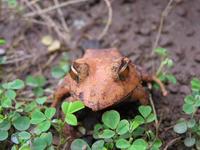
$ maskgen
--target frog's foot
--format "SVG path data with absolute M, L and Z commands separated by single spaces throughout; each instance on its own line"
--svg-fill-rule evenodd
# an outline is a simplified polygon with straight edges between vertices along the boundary
M 51 107 L 56 107 L 57 105 L 62 99 L 65 95 L 69 94 L 69 89 L 64 86 L 62 86 L 58 87 L 58 88 L 55 92 L 53 98 L 54 99 L 51 105 Z
M 147 105 L 148 103 L 148 96 L 149 98 L 148 94 L 142 86 L 143 85 L 140 85 L 135 88 L 137 89 L 134 89 L 134 90 L 131 97 L 132 97 L 133 100 L 139 100 L 139 102 L 143 105 Z

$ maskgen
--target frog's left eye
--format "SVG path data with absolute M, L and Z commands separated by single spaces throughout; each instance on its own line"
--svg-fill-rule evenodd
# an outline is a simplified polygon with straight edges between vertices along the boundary
M 130 60 L 129 59 L 125 57 L 126 58 L 121 59 L 120 65 L 118 69 L 118 76 L 120 80 L 124 80 L 128 77 L 129 71 L 129 66 Z
M 71 66 L 70 74 L 71 78 L 77 82 L 78 84 L 81 80 L 82 81 L 88 76 L 89 72 L 89 66 L 85 63 L 80 63 L 74 62 Z

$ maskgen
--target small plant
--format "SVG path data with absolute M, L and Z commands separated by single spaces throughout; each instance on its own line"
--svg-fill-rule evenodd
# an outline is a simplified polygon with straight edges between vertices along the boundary
M 156 76 L 163 82 L 170 82 L 174 84 L 176 84 L 177 81 L 176 80 L 175 76 L 173 74 L 169 73 L 169 71 L 168 70 L 172 68 L 174 64 L 172 59 L 169 58 L 169 55 L 167 50 L 163 48 L 157 48 L 153 51 L 160 57 L 160 67 L 159 65 L 158 69 L 156 73 Z M 157 85 L 156 87 L 158 87 Z
M 81 101 L 69 102 L 63 102 L 62 109 L 65 115 L 65 122 L 60 119 L 53 118 L 56 112 L 55 108 L 48 107 L 44 105 L 44 104 L 48 97 L 37 97 L 34 101 L 30 102 L 26 102 L 25 98 L 23 102 L 18 101 L 17 95 L 21 90 L 25 88 L 25 83 L 21 80 L 17 79 L 6 83 L 0 84 L 0 141 L 5 143 L 0 146 L 3 150 L 8 144 L 8 138 L 11 139 L 12 145 L 12 150 L 45 150 L 43 149 L 53 150 L 54 148 L 52 145 L 52 138 L 53 140 L 52 134 L 50 131 L 50 127 L 53 126 L 58 131 L 60 138 L 60 144 L 63 144 L 69 139 L 63 136 L 63 129 L 66 124 L 64 123 L 68 123 L 71 125 L 77 125 L 77 119 L 74 113 L 85 107 Z M 43 87 L 47 81 L 42 77 L 34 77 L 30 76 L 26 81 L 27 85 L 28 85 L 34 88 Z
M 189 147 L 193 147 L 195 145 L 198 150 L 200 149 L 200 123 L 194 116 L 197 111 L 197 110 L 200 105 L 200 80 L 196 78 L 195 78 L 191 80 L 192 94 L 185 97 L 183 107 L 183 112 L 188 115 L 189 115 L 189 119 L 186 119 L 182 118 L 178 121 L 174 127 L 174 131 L 179 134 L 185 134 L 186 136 L 184 140 L 184 142 L 185 146 Z
M 68 73 L 70 69 L 69 61 L 69 57 L 67 53 L 63 53 L 63 55 L 58 65 L 59 66 L 56 66 L 51 69 L 51 73 L 54 78 L 60 78 L 64 77 L 64 75 Z
M 27 75 L 26 81 L 26 85 L 30 86 L 33 90 L 33 92 L 36 97 L 40 97 L 44 95 L 44 91 L 43 87 L 45 86 L 46 82 L 46 80 L 44 76 L 40 75 L 35 76 L 29 75 L 28 77 Z
M 162 145 L 161 141 L 157 138 L 153 132 L 147 128 L 147 125 L 155 120 L 155 116 L 152 112 L 152 110 L 150 106 L 140 106 L 139 109 L 140 115 L 135 116 L 135 118 L 131 120 L 122 119 L 121 120 L 120 115 L 117 111 L 113 110 L 105 112 L 102 116 L 102 123 L 104 124 L 96 124 L 94 128 L 93 135 L 94 139 L 98 140 L 96 142 L 92 144 L 91 149 L 89 146 L 85 141 L 81 139 L 77 139 L 72 142 L 71 149 L 73 150 L 77 150 L 84 147 L 88 150 L 93 149 L 91 150 L 96 150 L 96 149 L 100 150 L 109 149 L 111 150 L 116 148 L 120 149 L 137 150 L 144 150 L 149 149 L 154 150 L 158 150 L 161 145 Z
M 82 101 L 75 101 L 73 102 L 63 102 L 62 106 L 62 110 L 65 116 L 65 119 L 64 119 L 67 124 L 74 126 L 76 126 L 78 122 L 77 123 L 77 119 L 75 115 L 74 114 L 74 113 L 79 111 L 85 107 Z

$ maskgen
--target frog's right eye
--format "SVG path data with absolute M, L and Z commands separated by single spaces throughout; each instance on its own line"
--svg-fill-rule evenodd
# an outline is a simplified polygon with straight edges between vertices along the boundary
M 78 83 L 82 81 L 88 76 L 89 72 L 89 66 L 85 63 L 80 63 L 74 62 L 71 66 L 70 74 L 71 78 L 77 82 Z

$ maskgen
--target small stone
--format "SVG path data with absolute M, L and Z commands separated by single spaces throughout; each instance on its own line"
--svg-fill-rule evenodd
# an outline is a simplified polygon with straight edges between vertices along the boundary
M 149 27 L 143 27 L 140 29 L 140 33 L 143 35 L 150 35 L 150 33 L 151 31 Z
M 190 88 L 188 86 L 184 85 L 180 87 L 180 93 L 183 94 L 187 95 L 191 93 Z
M 6 50 L 2 48 L 0 48 L 0 56 L 4 55 Z
M 199 54 L 195 55 L 194 59 L 196 62 L 200 63 L 200 52 Z

